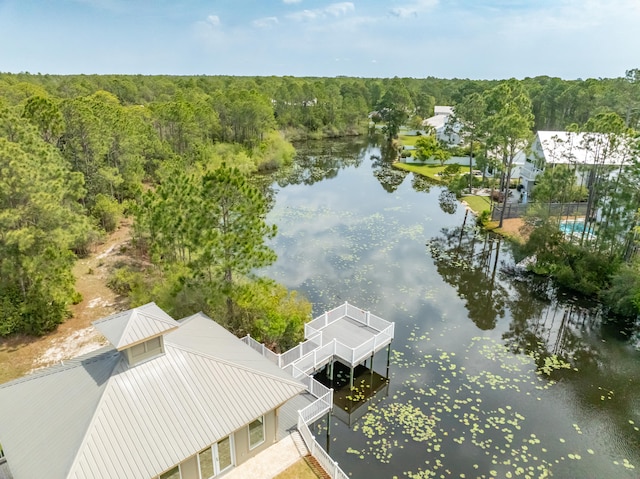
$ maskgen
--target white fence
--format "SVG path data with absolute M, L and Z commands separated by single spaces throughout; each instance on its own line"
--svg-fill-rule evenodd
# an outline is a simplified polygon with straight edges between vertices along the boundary
M 311 334 L 319 331 L 330 324 L 346 316 L 356 321 L 366 325 L 378 331 L 382 331 L 389 327 L 392 323 L 385 320 L 377 316 L 345 302 L 344 304 L 317 317 L 305 325 L 305 337 L 310 337 Z
M 381 348 L 389 344 L 394 337 L 394 324 L 346 302 L 330 311 L 324 313 L 305 325 L 305 334 L 306 340 L 293 348 L 281 354 L 274 353 L 263 345 L 254 340 L 249 336 L 242 338 L 244 342 L 280 367 L 287 370 L 295 377 L 299 377 L 290 366 L 292 365 L 305 374 L 311 373 L 331 361 L 332 357 L 336 357 L 348 362 L 352 365 L 358 364 Z M 355 348 L 349 347 L 335 338 L 323 345 L 323 338 L 322 329 L 345 316 L 374 330 L 377 334 Z
M 274 352 L 269 349 L 263 344 L 258 342 L 252 338 L 248 335 L 240 339 L 251 348 L 261 354 L 272 362 L 280 367 L 280 355 Z
M 298 421 L 298 429 L 305 443 L 311 454 L 332 479 L 349 479 L 349 477 L 320 445 L 315 439 L 307 424 L 299 416 Z

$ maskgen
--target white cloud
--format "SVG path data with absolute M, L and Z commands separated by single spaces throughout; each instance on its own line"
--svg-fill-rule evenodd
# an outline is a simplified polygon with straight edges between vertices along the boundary
M 330 4 L 325 10 L 328 14 L 338 17 L 347 14 L 347 13 L 355 11 L 355 5 L 351 2 L 343 2 L 339 3 Z
M 269 16 L 271 17 L 266 17 L 254 20 L 252 23 L 255 27 L 262 28 L 270 28 L 275 26 L 279 23 L 278 18 L 274 16 Z
M 209 15 L 206 20 L 206 23 L 210 26 L 216 28 L 214 27 L 218 27 L 222 24 L 221 23 L 219 16 L 215 15 Z
M 394 16 L 402 18 L 417 17 L 419 14 L 429 10 L 438 5 L 438 0 L 415 0 L 415 1 L 408 3 L 405 5 L 391 9 L 390 13 Z
M 311 10 L 307 9 L 289 14 L 287 17 L 292 20 L 297 21 L 312 21 L 317 19 L 326 18 L 327 16 L 338 17 L 343 16 L 351 12 L 355 11 L 355 5 L 351 2 L 340 2 L 331 4 L 324 8 Z
M 287 15 L 287 19 L 288 18 L 295 21 L 309 21 L 314 20 L 322 15 L 320 10 L 303 10 Z

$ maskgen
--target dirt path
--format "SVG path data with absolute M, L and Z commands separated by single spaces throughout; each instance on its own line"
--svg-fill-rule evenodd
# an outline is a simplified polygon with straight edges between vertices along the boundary
M 126 252 L 130 242 L 130 220 L 124 220 L 118 229 L 108 237 L 106 242 L 97 246 L 89 257 L 79 260 L 74 267 L 73 272 L 76 279 L 76 288 L 82 295 L 83 299 L 79 304 L 71 306 L 72 317 L 60 325 L 54 332 L 39 338 L 23 335 L 19 335 L 6 339 L 0 339 L 0 383 L 19 377 L 34 369 L 47 366 L 72 357 L 89 352 L 105 344 L 105 340 L 91 325 L 92 321 L 127 308 L 126 301 L 114 293 L 106 284 L 113 265 L 128 259 Z

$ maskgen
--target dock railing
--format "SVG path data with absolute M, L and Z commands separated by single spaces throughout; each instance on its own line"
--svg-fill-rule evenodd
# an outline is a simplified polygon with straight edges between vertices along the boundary
M 242 338 L 244 342 L 283 369 L 287 369 L 289 365 L 294 365 L 306 374 L 314 371 L 328 363 L 333 356 L 353 364 L 359 363 L 393 340 L 395 325 L 372 314 L 345 303 L 345 304 L 329 312 L 322 315 L 305 325 L 306 340 L 286 352 L 279 354 L 273 352 L 249 336 Z M 354 348 L 346 345 L 335 338 L 323 345 L 321 330 L 316 328 L 321 328 L 346 316 L 370 327 L 378 332 L 368 340 Z M 315 322 L 313 326 L 308 325 Z
M 305 341 L 281 354 L 274 353 L 248 335 L 241 340 L 249 346 L 305 385 L 309 393 L 317 399 L 303 409 L 298 411 L 298 429 L 308 449 L 332 479 L 348 479 L 347 475 L 320 445 L 308 426 L 333 409 L 333 389 L 327 388 L 309 375 L 335 358 L 343 359 L 353 365 L 361 362 L 384 346 L 390 344 L 394 337 L 394 324 L 345 302 L 344 304 L 315 318 L 304 326 Z M 335 338 L 323 345 L 322 329 L 345 316 L 374 330 L 376 334 L 355 348 L 346 345 Z
M 311 455 L 313 456 L 332 479 L 349 479 L 349 477 L 320 445 L 316 440 L 308 426 L 304 421 L 300 415 L 298 421 L 298 429 Z
M 367 311 L 363 310 L 345 302 L 344 304 L 315 318 L 310 322 L 305 324 L 305 337 L 309 337 L 332 323 L 346 317 L 350 318 L 355 321 L 365 325 L 377 331 L 383 331 L 392 323 L 381 318 Z
M 248 335 L 240 339 L 251 348 L 261 354 L 272 362 L 280 367 L 280 355 L 268 349 L 263 343 L 259 343 Z

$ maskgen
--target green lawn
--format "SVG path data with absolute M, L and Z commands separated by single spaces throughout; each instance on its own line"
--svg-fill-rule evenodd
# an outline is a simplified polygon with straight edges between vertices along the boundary
M 436 174 L 442 172 L 445 168 L 445 166 L 435 165 L 416 165 L 397 162 L 393 165 L 400 169 L 401 169 L 419 174 L 428 178 L 436 182 L 442 182 L 442 178 L 435 176 Z M 478 214 L 485 210 L 490 211 L 490 201 L 489 197 L 483 196 L 465 196 L 461 199 L 466 202 L 473 211 Z
M 437 165 L 422 165 L 408 164 L 398 162 L 394 163 L 394 167 L 408 171 L 414 172 L 433 180 L 437 182 L 442 182 L 441 178 L 435 175 L 445 170 L 445 166 Z
M 483 211 L 490 211 L 490 201 L 489 197 L 485 196 L 465 196 L 461 198 L 461 199 L 468 204 L 471 209 L 476 213 L 479 214 Z
M 415 135 L 404 135 L 400 134 L 399 136 L 399 140 L 402 145 L 409 146 L 415 146 L 417 139 L 421 138 L 421 136 Z

